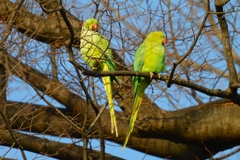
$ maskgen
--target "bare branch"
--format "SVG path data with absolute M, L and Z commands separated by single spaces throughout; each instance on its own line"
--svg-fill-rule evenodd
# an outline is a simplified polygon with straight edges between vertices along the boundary
M 208 1 L 208 3 L 207 10 L 202 23 L 194 40 L 194 41 L 191 46 L 187 52 L 178 62 L 174 63 L 173 64 L 172 70 L 170 74 L 169 81 L 168 79 L 167 86 L 168 88 L 171 87 L 172 77 L 173 79 L 174 72 L 176 68 L 183 60 L 189 56 L 197 42 L 199 37 L 200 37 L 202 31 L 204 27 L 205 23 L 207 20 L 209 13 L 208 13 L 210 9 L 209 4 L 209 0 Z
M 234 95 L 225 91 L 223 91 L 220 89 L 213 90 L 194 83 L 183 79 L 178 78 L 173 80 L 172 79 L 172 83 L 187 87 L 193 89 L 211 96 L 216 96 L 224 98 L 228 98 L 233 100 L 237 102 L 237 99 L 240 98 L 238 94 Z M 91 71 L 84 70 L 83 74 L 97 77 L 102 76 L 135 76 L 150 77 L 149 73 L 143 72 L 125 71 L 104 72 L 99 72 Z M 152 79 L 160 80 L 167 82 L 169 78 L 169 76 L 161 75 L 160 79 L 159 79 L 158 75 L 153 75 Z
M 239 86 L 236 70 L 233 59 L 230 42 L 229 37 L 228 28 L 226 20 L 224 14 L 217 14 L 218 19 L 220 26 L 222 34 L 222 41 L 224 49 L 225 59 L 226 57 L 227 66 L 229 73 L 229 85 L 228 92 L 230 92 L 234 94 L 237 93 L 237 89 Z M 217 2 L 220 2 L 216 0 L 215 3 L 215 7 L 217 12 L 223 12 L 223 5 L 228 2 L 227 1 L 221 4 Z
M 83 147 L 77 146 L 73 144 L 68 144 L 49 140 L 44 138 L 40 138 L 36 136 L 27 135 L 22 133 L 14 132 L 20 144 L 27 150 L 33 152 L 40 153 L 47 156 L 59 159 L 69 159 L 71 160 L 82 159 L 83 151 Z M 0 145 L 4 145 L 8 146 L 12 144 L 13 142 L 10 135 L 7 130 L 1 129 L 0 130 L 0 139 L 4 139 L 6 141 Z M 92 149 L 87 149 L 89 159 L 96 159 L 100 156 L 100 152 L 99 151 L 95 151 Z M 105 153 L 106 160 L 114 159 L 115 160 L 122 160 L 121 158 Z

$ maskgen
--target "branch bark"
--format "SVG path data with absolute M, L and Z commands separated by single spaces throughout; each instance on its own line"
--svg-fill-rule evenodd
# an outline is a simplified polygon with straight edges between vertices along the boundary
M 15 29 L 21 33 L 38 41 L 50 44 L 57 48 L 63 46 L 68 43 L 70 35 L 68 28 L 65 23 L 63 19 L 59 19 L 55 16 L 53 16 L 49 15 L 48 17 L 38 16 L 31 13 L 22 7 L 21 8 L 21 12 L 19 12 L 14 21 L 12 25 Z M 14 10 L 16 4 L 11 2 L 7 0 L 3 0 L 5 1 L 0 1 L 0 21 L 7 23 L 9 17 Z M 73 16 L 68 16 L 69 20 L 71 23 L 74 29 L 75 35 L 81 31 L 82 22 Z M 74 43 L 78 47 L 77 43 L 79 42 L 79 36 L 75 36 Z
M 236 70 L 233 59 L 229 36 L 227 23 L 226 20 L 225 15 L 223 14 L 217 14 L 218 20 L 220 25 L 222 36 L 222 41 L 224 49 L 225 59 L 226 57 L 227 66 L 229 73 L 229 85 L 228 92 L 233 93 L 231 94 L 235 94 L 237 93 L 237 89 L 239 86 Z M 221 12 L 223 13 L 223 6 L 229 1 L 222 1 L 221 4 L 219 0 L 216 0 L 215 3 L 216 12 Z
M 137 128 L 135 128 L 129 141 L 128 147 L 144 152 L 148 151 L 148 154 L 171 159 L 194 159 L 197 157 L 200 159 L 208 158 L 220 151 L 233 147 L 240 143 L 240 127 L 237 127 L 240 122 L 239 116 L 240 112 L 239 106 L 227 100 L 224 100 L 203 105 L 190 107 L 172 112 L 157 113 L 151 110 L 152 117 L 139 117 Z M 58 116 L 48 107 L 38 106 L 31 104 L 8 103 L 9 107 L 8 108 L 9 116 L 12 123 L 12 127 L 18 130 L 23 130 L 33 132 L 58 135 L 77 138 L 81 138 L 81 135 L 74 130 L 71 126 Z M 122 144 L 125 138 L 122 134 L 118 139 L 114 139 L 114 135 L 110 131 L 106 132 L 107 128 L 103 126 L 106 139 Z M 62 112 L 68 116 L 73 114 L 62 108 Z M 128 126 L 126 124 L 124 128 L 121 126 L 120 131 L 127 131 Z M 103 121 L 109 121 L 109 119 L 103 119 Z
M 83 147 L 78 146 L 73 144 L 68 144 L 49 140 L 45 138 L 40 138 L 36 136 L 15 132 L 14 133 L 15 135 L 21 145 L 24 146 L 24 149 L 32 152 L 39 153 L 46 156 L 55 158 L 60 159 L 78 160 L 82 159 L 83 155 Z M 0 129 L 0 139 L 5 141 L 4 142 L 0 144 L 6 146 L 11 146 L 14 142 L 11 137 L 11 136 L 8 131 L 4 129 Z M 91 149 L 87 149 L 89 159 L 97 159 L 101 156 L 99 151 L 95 151 Z M 120 158 L 106 153 L 105 155 L 105 159 L 108 160 L 123 160 Z M 13 146 L 16 147 L 17 149 L 17 146 Z
M 213 90 L 202 86 L 184 79 L 177 78 L 177 79 L 172 80 L 172 83 L 175 84 L 190 88 L 208 95 L 212 96 L 216 96 L 224 98 L 228 98 L 238 103 L 238 100 L 240 97 L 237 93 L 234 97 L 231 92 L 224 91 L 220 89 L 217 89 Z M 150 77 L 149 73 L 129 71 L 123 71 L 105 72 L 98 72 L 85 70 L 84 69 L 83 74 L 97 77 L 102 76 L 135 76 Z M 169 79 L 169 76 L 163 75 L 159 78 L 158 75 L 153 75 L 152 79 L 165 81 L 167 83 Z

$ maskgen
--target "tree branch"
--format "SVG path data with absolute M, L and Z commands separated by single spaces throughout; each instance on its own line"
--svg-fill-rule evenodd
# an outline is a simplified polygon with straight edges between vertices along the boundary
M 158 113 L 151 111 L 152 117 L 138 117 L 137 127 L 134 130 L 130 138 L 128 147 L 141 151 L 146 151 L 150 154 L 155 156 L 181 159 L 197 156 L 200 159 L 204 159 L 213 155 L 222 150 L 230 148 L 240 143 L 240 128 L 238 127 L 240 110 L 239 106 L 227 100 L 223 101 L 218 101 L 203 105 L 196 106 L 178 110 L 173 112 L 166 112 Z M 32 132 L 45 133 L 55 133 L 56 135 L 67 136 L 78 138 L 81 136 L 64 120 L 58 116 L 48 107 L 42 107 L 34 105 L 14 103 L 8 103 L 8 109 L 10 120 L 15 122 L 11 126 L 19 130 L 25 129 L 28 132 L 30 127 Z M 106 139 L 122 144 L 124 142 L 125 136 L 121 134 L 127 131 L 128 128 L 127 121 L 125 126 L 122 125 L 123 121 L 119 121 L 121 136 L 117 139 L 113 139 L 114 135 L 112 135 L 110 130 L 106 132 L 107 127 L 103 126 Z M 70 113 L 65 110 L 61 109 L 64 114 L 71 115 Z M 173 150 L 178 150 L 178 152 L 173 152 Z M 230 115 L 232 119 L 228 119 Z M 10 117 L 15 116 L 15 119 Z M 106 121 L 108 120 L 104 119 L 102 120 Z
M 233 100 L 237 102 L 237 98 L 238 100 L 240 97 L 237 93 L 237 95 L 233 96 L 233 94 L 225 91 L 220 90 L 222 89 L 217 89 L 213 90 L 194 83 L 193 82 L 178 78 L 173 80 L 172 79 L 172 83 L 186 87 L 190 88 L 208 95 L 212 96 L 216 96 L 224 98 L 228 98 Z M 100 76 L 133 76 L 150 77 L 149 73 L 143 72 L 125 71 L 123 71 L 99 72 L 84 70 L 83 69 L 83 74 L 91 76 L 99 77 Z M 158 75 L 153 75 L 152 79 L 158 80 L 161 80 L 167 82 L 169 78 L 169 76 L 163 75 L 161 75 L 160 79 L 159 79 Z
M 34 39 L 41 42 L 46 43 L 53 45 L 57 48 L 63 46 L 67 43 L 70 36 L 70 34 L 68 28 L 63 20 L 64 19 L 59 19 L 55 16 L 49 16 L 46 18 L 42 16 L 38 16 L 31 13 L 25 9 L 21 7 L 20 11 L 17 15 L 13 23 L 13 27 L 18 31 L 21 33 Z M 0 1 L 0 20 L 6 23 L 7 23 L 9 17 L 14 10 L 16 4 L 6 0 L 7 1 Z M 74 32 L 77 37 L 74 37 L 74 45 L 78 47 L 79 38 L 78 34 L 76 34 L 80 32 L 81 28 L 83 22 L 79 21 L 76 17 L 68 15 L 70 17 L 68 17 L 73 27 Z
M 82 159 L 83 155 L 83 147 L 77 146 L 73 144 L 68 144 L 49 140 L 45 138 L 40 138 L 36 136 L 21 133 L 15 132 L 14 132 L 19 142 L 24 148 L 26 150 L 44 155 L 55 158 L 60 159 L 67 159 L 71 160 Z M 5 141 L 0 145 L 11 146 L 14 142 L 11 138 L 11 136 L 7 130 L 1 129 L 0 130 L 0 139 Z M 100 156 L 100 152 L 92 149 L 87 149 L 89 159 L 98 159 Z M 105 153 L 105 156 L 106 160 L 122 160 L 121 158 Z M 17 148 L 17 145 L 13 147 Z
M 217 14 L 218 20 L 220 25 L 222 36 L 222 41 L 224 49 L 224 54 L 226 59 L 228 71 L 229 71 L 229 86 L 227 91 L 233 94 L 237 94 L 237 88 L 239 88 L 239 85 L 236 70 L 233 59 L 230 42 L 229 37 L 228 28 L 226 20 L 224 14 Z M 223 5 L 229 1 L 225 1 L 224 3 L 220 3 L 218 0 L 216 0 L 215 3 L 216 12 L 223 12 Z

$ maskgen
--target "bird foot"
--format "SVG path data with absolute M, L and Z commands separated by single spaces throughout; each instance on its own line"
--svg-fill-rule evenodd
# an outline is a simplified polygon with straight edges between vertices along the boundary
M 102 59 L 97 59 L 97 61 L 100 65 L 103 61 Z
M 94 71 L 97 71 L 97 67 L 92 67 L 93 72 Z
M 150 76 L 150 78 L 151 80 L 154 74 L 151 72 L 149 72 Z
M 160 73 L 156 74 L 158 75 L 158 79 L 162 78 L 161 77 L 161 74 Z

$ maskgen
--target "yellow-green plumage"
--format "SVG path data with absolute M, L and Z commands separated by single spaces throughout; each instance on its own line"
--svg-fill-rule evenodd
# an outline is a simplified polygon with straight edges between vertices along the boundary
M 164 44 L 166 43 L 166 39 L 165 35 L 161 32 L 159 31 L 155 31 L 157 32 L 151 32 L 137 50 L 134 57 L 134 71 L 148 72 L 153 73 L 157 73 L 161 72 L 165 70 L 165 57 Z M 123 150 L 126 146 L 130 135 L 134 128 L 134 126 L 137 116 L 144 94 L 144 92 L 148 85 L 150 84 L 151 80 L 150 78 L 135 76 L 134 78 L 133 76 L 134 84 L 134 103 L 128 131 L 127 134 L 123 147 Z
M 83 25 L 81 33 L 80 48 L 80 52 L 81 50 L 82 57 L 86 64 L 88 64 L 93 70 L 102 71 L 114 71 L 115 69 L 115 64 L 112 60 L 112 51 L 108 41 L 105 37 L 98 33 L 98 20 L 97 20 L 93 18 L 89 18 Z M 118 78 L 116 77 L 110 77 L 106 76 L 108 77 L 102 77 L 103 82 L 108 99 L 109 106 L 110 110 L 111 122 L 111 132 L 113 133 L 115 129 L 116 135 L 116 137 L 118 137 L 118 133 L 115 114 L 114 109 L 114 105 L 112 95 L 112 89 L 111 84 L 113 78 L 119 84 Z

